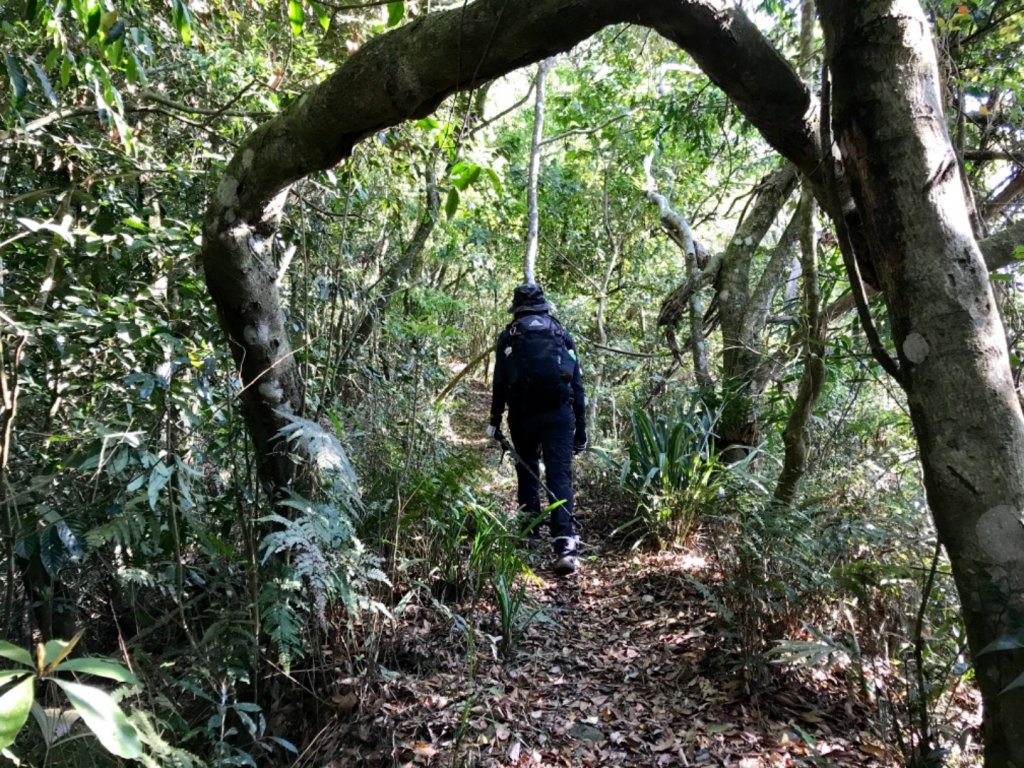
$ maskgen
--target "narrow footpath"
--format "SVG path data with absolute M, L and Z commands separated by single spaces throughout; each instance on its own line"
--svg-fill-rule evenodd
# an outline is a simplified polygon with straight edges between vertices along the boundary
M 434 601 L 409 606 L 398 619 L 380 654 L 380 679 L 359 689 L 358 698 L 338 714 L 335 726 L 297 764 L 335 768 L 401 766 L 529 767 L 566 766 L 733 766 L 751 768 L 798 765 L 885 766 L 897 764 L 896 756 L 865 732 L 858 704 L 841 682 L 822 674 L 809 685 L 780 673 L 771 685 L 749 686 L 723 648 L 722 622 L 698 587 L 721 577 L 698 547 L 651 553 L 613 547 L 592 533 L 596 504 L 583 489 L 578 504 L 584 543 L 581 573 L 561 580 L 547 570 L 547 556 L 537 557 L 536 573 L 525 582 L 537 612 L 508 656 L 500 654 L 494 606 L 472 607 L 472 617 Z M 482 383 L 474 383 L 458 429 L 461 441 L 495 452 L 484 438 L 487 395 Z M 500 464 L 489 452 L 486 463 L 494 469 L 494 488 L 510 511 L 514 505 L 514 482 L 510 459 Z M 475 622 L 477 630 L 467 634 L 466 625 Z

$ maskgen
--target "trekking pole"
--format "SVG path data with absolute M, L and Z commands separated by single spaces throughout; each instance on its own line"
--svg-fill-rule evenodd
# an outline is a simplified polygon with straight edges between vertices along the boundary
M 498 442 L 502 450 L 502 460 L 505 453 L 508 453 L 516 464 L 524 468 L 530 477 L 537 481 L 539 485 L 548 495 L 548 499 L 555 499 L 556 497 L 546 484 L 530 467 L 519 455 L 501 432 L 497 432 L 495 438 Z
M 495 435 L 494 439 L 498 442 L 502 450 L 502 454 L 499 460 L 499 465 L 505 453 L 509 454 L 517 465 L 522 466 L 530 477 L 537 481 L 539 485 L 546 493 L 549 501 L 557 498 L 547 485 L 530 467 L 515 450 L 503 434 L 499 431 Z M 574 513 L 571 516 L 574 528 L 578 531 L 579 525 Z M 577 539 L 577 547 L 581 544 Z

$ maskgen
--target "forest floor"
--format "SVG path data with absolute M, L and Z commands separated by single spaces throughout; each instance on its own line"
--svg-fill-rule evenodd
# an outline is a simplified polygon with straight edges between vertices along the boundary
M 489 604 L 445 608 L 435 601 L 408 607 L 382 640 L 377 680 L 359 682 L 344 696 L 334 723 L 324 730 L 295 766 L 481 766 L 733 766 L 744 768 L 804 765 L 887 766 L 898 764 L 898 752 L 872 735 L 867 709 L 839 675 L 808 673 L 789 675 L 780 668 L 756 686 L 742 677 L 735 657 L 723 652 L 722 621 L 695 584 L 721 578 L 710 555 L 700 551 L 699 537 L 691 547 L 646 553 L 601 540 L 603 506 L 583 489 L 578 504 L 583 540 L 582 572 L 561 580 L 550 573 L 548 553 L 531 555 L 536 569 L 527 589 L 538 610 L 509 654 L 500 654 L 496 612 Z M 512 514 L 515 476 L 508 458 L 499 466 L 496 450 L 483 438 L 488 398 L 481 384 L 474 384 L 457 429 L 460 441 L 477 443 L 495 469 L 492 489 Z

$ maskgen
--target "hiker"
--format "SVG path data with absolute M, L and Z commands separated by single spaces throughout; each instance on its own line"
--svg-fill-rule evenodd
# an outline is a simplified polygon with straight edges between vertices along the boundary
M 565 500 L 551 511 L 549 523 L 555 557 L 553 569 L 557 575 L 569 575 L 579 569 L 577 553 L 578 537 L 574 518 L 571 467 L 572 455 L 586 449 L 585 399 L 580 366 L 572 337 L 550 313 L 551 308 L 540 285 L 524 284 L 515 289 L 509 311 L 515 317 L 499 336 L 496 344 L 490 422 L 485 434 L 505 445 L 501 430 L 502 414 L 508 405 L 508 425 L 514 451 L 518 484 L 517 499 L 521 510 L 528 518 L 527 535 L 535 537 L 541 509 L 539 495 L 541 486 L 539 460 L 543 458 L 545 469 L 544 486 L 550 504 Z

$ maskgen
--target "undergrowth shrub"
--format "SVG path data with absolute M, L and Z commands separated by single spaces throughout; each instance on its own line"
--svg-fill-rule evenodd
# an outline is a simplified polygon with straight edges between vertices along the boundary
M 813 428 L 818 441 L 802 500 L 792 505 L 779 505 L 758 484 L 745 485 L 744 493 L 719 504 L 706 517 L 705 538 L 717 558 L 723 578 L 696 585 L 719 613 L 733 662 L 752 686 L 762 685 L 783 668 L 795 674 L 830 674 L 872 714 L 872 728 L 881 742 L 897 745 L 908 765 L 924 765 L 970 739 L 970 726 L 958 713 L 975 705 L 966 685 L 970 672 L 956 594 L 948 564 L 938 550 L 912 445 L 899 413 L 864 398 L 858 409 L 838 409 L 838 423 L 817 422 Z M 757 469 L 763 473 L 771 467 L 764 461 Z M 844 442 L 830 439 L 842 431 Z
M 337 437 L 315 422 L 295 417 L 281 432 L 308 471 L 310 499 L 292 490 L 279 504 L 290 512 L 289 517 L 277 512 L 260 518 L 260 522 L 273 524 L 275 528 L 262 539 L 262 566 L 270 565 L 273 577 L 265 579 L 259 602 L 264 628 L 276 648 L 282 668 L 288 673 L 292 659 L 306 651 L 308 639 L 302 629 L 312 619 L 326 627 L 328 603 L 340 602 L 352 618 L 366 611 L 382 611 L 385 607 L 373 596 L 373 584 L 389 584 L 378 557 L 368 551 L 354 532 L 363 508 L 357 479 L 343 447 Z
M 635 537 L 635 542 L 658 546 L 685 541 L 705 511 L 721 501 L 746 479 L 745 471 L 754 454 L 737 463 L 726 463 L 715 446 L 715 432 L 719 414 L 708 406 L 699 395 L 693 394 L 687 401 L 660 414 L 653 415 L 637 407 L 629 413 L 631 429 L 626 455 L 621 462 L 610 459 L 617 471 L 619 485 L 628 491 L 635 506 L 635 516 L 619 527 L 617 533 Z

